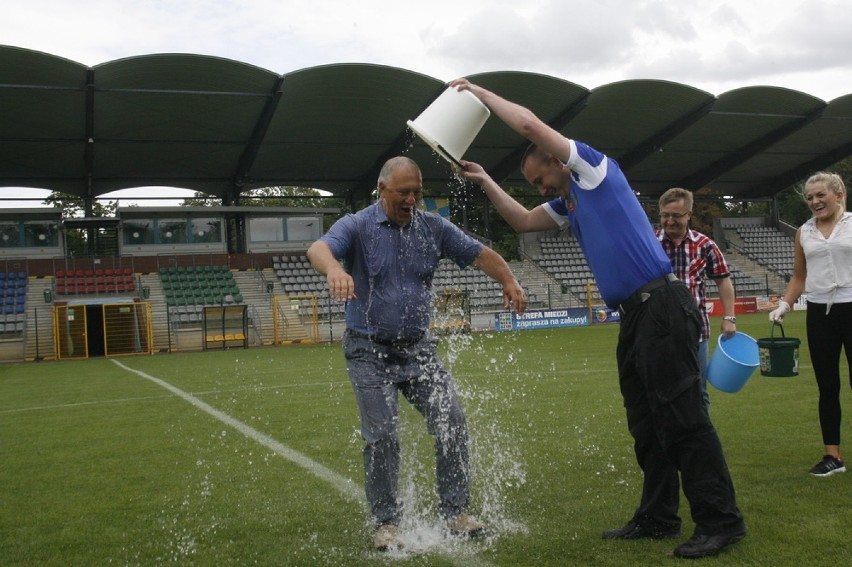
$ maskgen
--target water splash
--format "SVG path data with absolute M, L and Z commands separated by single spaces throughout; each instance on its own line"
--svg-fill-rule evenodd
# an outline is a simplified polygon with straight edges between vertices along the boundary
M 462 369 L 454 380 L 467 419 L 470 436 L 470 459 L 472 483 L 471 506 L 468 512 L 486 524 L 487 528 L 482 537 L 472 540 L 453 535 L 439 516 L 437 509 L 434 439 L 426 433 L 422 416 L 404 405 L 400 406 L 399 432 L 402 452 L 399 491 L 403 506 L 403 518 L 400 526 L 403 548 L 383 555 L 391 560 L 432 553 L 457 557 L 461 554 L 475 554 L 491 547 L 502 537 L 515 533 L 526 533 L 527 529 L 523 521 L 514 517 L 510 510 L 513 495 L 527 483 L 526 468 L 517 439 L 502 410 L 512 400 L 506 398 L 527 394 L 523 388 L 512 389 L 509 394 L 502 388 L 492 389 L 485 385 L 474 385 L 464 378 Z M 444 337 L 446 366 L 452 372 L 452 366 L 467 356 L 486 357 L 482 346 L 475 346 L 475 338 L 467 333 Z M 509 375 L 518 371 L 515 353 L 503 351 L 493 354 L 486 371 L 492 375 Z M 353 431 L 350 441 L 361 443 Z

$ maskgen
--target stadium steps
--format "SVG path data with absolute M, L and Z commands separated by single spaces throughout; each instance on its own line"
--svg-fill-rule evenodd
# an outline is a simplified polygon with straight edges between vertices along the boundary
M 739 268 L 743 273 L 760 282 L 764 282 L 768 280 L 770 291 L 775 294 L 780 294 L 784 293 L 787 283 L 780 276 L 739 252 L 732 249 L 725 253 L 725 257 L 726 261 L 730 266 Z
M 249 332 L 250 345 L 257 345 L 258 335 L 261 344 L 271 344 L 274 337 L 272 310 L 272 297 L 276 295 L 283 295 L 283 290 L 271 270 L 264 269 L 261 276 L 261 272 L 253 270 L 232 272 L 235 281 L 240 290 L 245 305 L 250 306 L 249 313 L 252 317 L 257 334 L 250 327 Z M 265 287 L 266 283 L 273 283 L 273 295 L 267 293 Z
M 26 343 L 25 352 L 26 360 L 53 358 L 54 354 L 53 331 L 53 313 L 52 304 L 44 303 L 44 291 L 53 289 L 53 278 L 48 277 L 44 278 L 29 278 L 26 302 L 26 322 L 25 339 Z
M 529 308 L 539 308 L 572 307 L 572 296 L 568 294 L 562 294 L 560 284 L 538 265 L 531 261 L 513 261 L 508 263 L 519 282 L 535 299 L 535 303 L 531 302 Z
M 151 305 L 151 311 L 153 342 L 154 352 L 163 352 L 168 350 L 169 346 L 169 337 L 168 314 L 164 291 L 161 280 L 156 272 L 149 274 L 144 274 L 140 276 L 140 286 L 148 288 L 149 292 L 148 300 Z

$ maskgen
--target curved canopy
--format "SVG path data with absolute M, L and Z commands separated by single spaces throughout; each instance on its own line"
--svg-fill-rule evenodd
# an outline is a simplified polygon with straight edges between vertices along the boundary
M 281 75 L 234 60 L 191 54 L 166 54 L 132 57 L 89 67 L 50 54 L 0 45 L 0 186 L 38 187 L 92 198 L 120 189 L 149 186 L 173 186 L 204 192 L 237 204 L 241 192 L 251 188 L 280 185 L 312 187 L 359 199 L 373 190 L 380 167 L 387 158 L 405 152 L 421 165 L 426 187 L 446 185 L 451 176 L 447 164 L 407 130 L 406 121 L 417 117 L 445 88 L 443 81 L 403 69 L 367 64 L 340 64 L 308 68 Z M 657 80 L 629 80 L 590 89 L 546 75 L 508 71 L 471 75 L 471 80 L 525 106 L 567 136 L 587 142 L 619 161 L 634 187 L 643 196 L 657 196 L 672 185 L 695 189 L 708 186 L 734 197 L 751 198 L 771 196 L 812 173 L 852 154 L 852 93 L 827 103 L 805 93 L 774 87 L 747 87 L 714 96 L 686 85 Z M 523 184 L 517 164 L 527 143 L 493 116 L 478 135 L 464 157 L 480 163 L 499 181 Z

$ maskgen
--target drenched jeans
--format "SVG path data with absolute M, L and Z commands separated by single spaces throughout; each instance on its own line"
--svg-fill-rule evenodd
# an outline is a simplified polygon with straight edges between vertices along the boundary
M 398 396 L 399 392 L 425 418 L 429 434 L 435 438 L 437 483 L 440 514 L 444 517 L 455 516 L 467 508 L 470 491 L 470 478 L 467 425 L 452 379 L 437 355 L 437 340 L 428 334 L 416 344 L 394 346 L 375 343 L 370 339 L 345 333 L 343 341 L 343 349 L 361 420 L 361 433 L 366 443 L 364 450 L 365 486 L 367 499 L 374 524 L 400 524 L 402 509 L 398 494 L 398 479 L 400 467 L 400 442 L 398 428 Z

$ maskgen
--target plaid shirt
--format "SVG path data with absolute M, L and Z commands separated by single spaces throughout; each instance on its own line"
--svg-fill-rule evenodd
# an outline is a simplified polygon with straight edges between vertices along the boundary
M 731 275 L 722 253 L 715 242 L 707 236 L 690 228 L 678 247 L 671 241 L 662 229 L 657 229 L 656 234 L 671 262 L 674 275 L 679 279 L 687 284 L 690 292 L 696 300 L 702 314 L 702 340 L 708 340 L 710 335 L 709 324 L 709 318 L 706 307 L 706 294 L 705 283 L 707 278 L 715 279 L 727 277 Z

